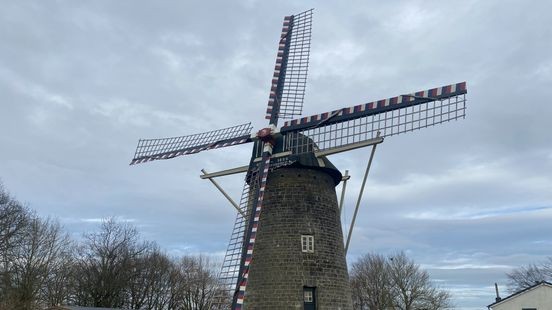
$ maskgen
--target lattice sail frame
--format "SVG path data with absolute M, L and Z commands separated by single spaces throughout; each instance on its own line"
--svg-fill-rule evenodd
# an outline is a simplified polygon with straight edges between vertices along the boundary
M 262 160 L 259 166 L 258 173 L 250 182 L 258 182 L 258 186 L 256 186 L 255 196 L 252 205 L 248 220 L 249 221 L 246 229 L 244 241 L 244 247 L 242 251 L 242 259 L 241 259 L 237 290 L 233 300 L 233 310 L 242 310 L 245 298 L 246 291 L 250 266 L 253 256 L 254 247 L 256 242 L 256 235 L 258 230 L 261 212 L 262 212 L 264 198 L 268 175 L 270 167 L 271 155 L 269 151 L 263 152 Z
M 245 233 L 248 225 L 248 221 L 253 205 L 254 194 L 258 189 L 258 179 L 256 173 L 252 173 L 249 180 L 253 180 L 253 184 L 249 185 L 246 180 L 243 188 L 239 206 L 241 211 L 248 216 L 244 217 L 238 212 L 236 212 L 236 218 L 230 239 L 218 278 L 220 289 L 218 290 L 219 294 L 214 300 L 214 304 L 220 306 L 225 306 L 230 307 L 234 293 L 236 292 L 236 287 L 239 276 L 240 266 L 242 256 L 244 247 L 244 243 Z
M 302 114 L 303 103 L 305 94 L 310 52 L 312 25 L 312 20 L 313 8 L 304 12 L 290 16 L 284 18 L 283 26 L 277 54 L 276 62 L 266 114 L 265 118 L 271 120 L 271 123 L 276 124 L 279 118 L 289 119 Z
M 431 126 L 465 117 L 467 85 L 463 82 L 411 94 L 399 96 L 333 111 L 286 122 L 281 130 L 286 136 L 285 149 L 295 154 L 300 154 L 317 150 L 325 150 L 353 144 L 376 138 L 379 132 L 381 137 L 387 137 Z
M 167 159 L 179 156 L 197 153 L 201 151 L 234 145 L 245 143 L 250 141 L 250 135 L 253 127 L 250 122 L 244 124 L 203 133 L 184 136 L 158 139 L 140 139 L 134 157 L 130 165 L 142 163 L 154 160 Z

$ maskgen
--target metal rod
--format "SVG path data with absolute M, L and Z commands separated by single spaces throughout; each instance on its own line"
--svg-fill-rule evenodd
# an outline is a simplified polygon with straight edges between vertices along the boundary
M 287 151 L 283 152 L 277 153 L 272 156 L 272 158 L 277 158 L 292 155 L 292 152 L 290 151 Z M 260 162 L 262 160 L 262 156 L 259 156 L 252 161 L 256 162 Z
M 378 144 L 383 142 L 385 138 L 377 136 L 378 137 L 361 142 L 354 143 L 339 147 L 329 149 L 321 151 L 315 151 L 315 156 L 318 157 L 322 156 L 326 156 L 342 152 L 349 151 L 355 149 Z
M 240 166 L 242 167 L 238 167 L 217 172 L 211 173 L 205 173 L 204 175 L 200 175 L 201 180 L 202 179 L 210 179 L 216 177 L 224 176 L 234 174 L 246 172 L 248 170 L 249 166 Z
M 246 214 L 240 209 L 238 204 L 228 195 L 216 181 L 211 178 L 208 178 L 208 179 L 227 199 L 238 212 L 245 218 L 246 216 Z M 204 168 L 200 170 L 205 174 L 203 175 L 207 175 L 207 173 Z
M 356 204 L 355 209 L 349 230 L 345 247 L 345 256 L 347 253 L 350 242 L 356 218 L 361 200 L 365 186 L 367 178 L 372 162 L 377 145 L 378 144 L 374 144 L 372 148 L 370 156 L 365 173 L 364 177 L 359 194 Z
M 345 170 L 345 174 L 342 178 L 343 183 L 339 207 L 340 214 L 342 214 L 344 199 L 346 189 L 347 181 L 348 179 L 349 181 L 350 177 L 348 174 L 349 170 Z

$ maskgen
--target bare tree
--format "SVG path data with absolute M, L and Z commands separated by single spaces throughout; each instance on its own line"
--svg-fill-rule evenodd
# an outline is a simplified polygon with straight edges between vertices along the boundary
M 184 256 L 175 263 L 175 271 L 173 275 L 174 294 L 172 302 L 176 308 L 186 310 L 206 310 L 215 309 L 215 305 L 211 304 L 215 295 L 220 288 L 217 282 L 215 271 L 215 264 L 210 261 L 208 257 L 201 256 Z
M 6 267 L 9 258 L 5 256 L 11 253 L 8 250 L 18 245 L 18 243 L 22 238 L 22 229 L 26 226 L 30 216 L 30 211 L 19 202 L 12 197 L 10 195 L 4 188 L 2 183 L 0 181 L 0 252 L 2 254 L 2 267 Z
M 512 293 L 526 288 L 534 285 L 539 282 L 546 281 L 552 281 L 552 257 L 548 257 L 546 261 L 536 264 L 535 263 L 522 266 L 513 270 L 507 274 L 508 280 L 508 290 Z
M 133 275 L 128 287 L 129 297 L 127 307 L 133 309 L 154 309 L 158 310 L 165 309 L 169 303 L 170 297 L 170 281 L 173 264 L 167 256 L 159 250 L 157 246 L 152 244 L 145 253 L 136 259 L 133 265 Z
M 222 289 L 218 284 L 215 274 L 218 269 L 206 256 L 186 256 L 178 258 L 170 258 L 153 243 L 142 241 L 135 227 L 127 223 L 117 222 L 114 218 L 103 220 L 98 231 L 85 234 L 82 242 L 78 245 L 69 238 L 56 221 L 39 217 L 8 194 L 0 183 L 0 310 L 14 309 L 31 310 L 62 304 L 102 307 L 121 307 L 133 309 L 143 309 L 162 310 L 168 309 L 195 310 L 206 310 L 225 309 L 213 304 L 213 296 Z
M 17 257 L 15 251 L 23 243 L 24 237 L 24 231 L 30 219 L 30 211 L 10 195 L 0 181 L 0 309 L 13 309 L 17 301 L 14 291 L 13 262 Z
M 59 258 L 70 246 L 70 241 L 67 235 L 63 233 L 60 226 L 57 222 L 49 220 L 44 220 L 34 217 L 25 228 L 24 241 L 15 251 L 17 258 L 13 262 L 13 276 L 16 288 L 15 290 L 19 303 L 20 309 L 31 309 L 35 308 L 42 303 L 40 294 L 48 276 L 54 272 L 53 268 Z
M 420 309 L 437 310 L 450 308 L 450 293 L 435 287 L 429 279 L 429 274 L 408 258 L 403 252 L 388 258 L 375 254 L 367 254 L 353 264 L 351 279 L 354 305 L 355 309 L 365 310 L 379 310 L 386 309 L 409 310 Z
M 64 246 L 60 250 L 50 265 L 49 271 L 44 280 L 41 290 L 41 300 L 48 306 L 53 306 L 70 303 L 74 285 L 74 268 L 76 248 L 76 244 L 66 236 L 63 242 Z
M 147 248 L 147 244 L 139 240 L 139 234 L 135 227 L 127 223 L 119 223 L 114 218 L 104 220 L 98 232 L 86 234 L 84 243 L 80 246 L 76 267 L 75 276 L 77 289 L 74 297 L 76 304 L 97 307 L 122 307 L 126 302 L 127 298 L 126 293 L 132 278 L 133 265 L 135 261 Z
M 46 304 L 43 288 L 50 277 L 55 274 L 55 267 L 58 262 L 59 258 L 70 251 L 70 241 L 57 222 L 49 219 L 43 220 L 8 194 L 0 183 L 0 278 L 0 308 L 13 309 L 33 309 Z
M 374 254 L 368 254 L 363 256 L 356 262 L 352 265 L 351 278 L 351 282 L 353 293 L 353 301 L 355 309 L 386 309 L 392 306 L 392 299 L 389 294 L 391 289 L 391 282 L 386 259 L 382 255 Z

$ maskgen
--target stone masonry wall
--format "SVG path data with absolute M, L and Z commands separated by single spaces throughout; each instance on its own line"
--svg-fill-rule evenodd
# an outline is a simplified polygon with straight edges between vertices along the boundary
M 329 175 L 319 170 L 304 168 L 280 168 L 269 174 L 250 271 L 244 306 L 245 310 L 260 309 L 303 309 L 303 286 L 316 287 L 316 309 L 347 310 L 352 309 L 351 292 L 344 252 L 342 232 L 334 183 Z M 314 235 L 314 253 L 302 253 L 301 248 L 301 235 Z

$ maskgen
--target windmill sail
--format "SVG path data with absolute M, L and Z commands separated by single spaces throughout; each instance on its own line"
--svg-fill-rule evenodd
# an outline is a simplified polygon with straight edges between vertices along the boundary
M 276 124 L 279 118 L 289 119 L 295 116 L 301 116 L 305 92 L 308 69 L 311 38 L 312 20 L 312 9 L 301 13 L 285 17 L 282 30 L 271 88 L 267 110 L 266 119 L 271 120 L 270 124 Z
M 287 148 L 295 154 L 299 154 L 314 149 L 325 150 L 361 142 L 376 138 L 380 131 L 380 137 L 387 137 L 431 126 L 465 117 L 466 101 L 465 96 L 467 92 L 466 82 L 455 84 L 372 102 L 285 122 L 280 131 L 287 136 L 285 140 L 289 141 Z M 303 145 L 306 143 L 315 145 Z
M 232 303 L 232 309 L 237 310 L 243 309 L 250 266 L 252 259 L 260 217 L 262 209 L 266 185 L 270 166 L 271 156 L 271 152 L 267 151 L 263 153 L 262 160 L 258 167 L 258 172 L 254 174 L 250 181 L 257 185 L 251 193 L 255 194 L 254 198 L 252 199 L 251 210 L 247 220 L 248 221 L 244 235 L 244 240 L 236 290 Z
M 142 163 L 154 160 L 167 159 L 183 155 L 193 154 L 205 150 L 235 145 L 250 142 L 250 135 L 252 128 L 251 122 L 245 124 L 198 134 L 176 137 L 156 139 L 140 139 L 133 159 L 130 165 Z
M 236 290 L 236 285 L 238 280 L 240 267 L 244 245 L 244 239 L 249 217 L 244 217 L 237 211 L 233 229 L 220 272 L 218 277 L 220 288 L 214 302 L 217 306 L 229 308 L 232 302 L 232 297 Z M 249 184 L 245 181 L 240 201 L 240 210 L 244 213 L 249 216 L 251 211 L 252 201 L 254 197 L 253 193 L 257 190 L 258 183 Z M 257 180 L 256 176 L 252 175 L 251 180 Z

